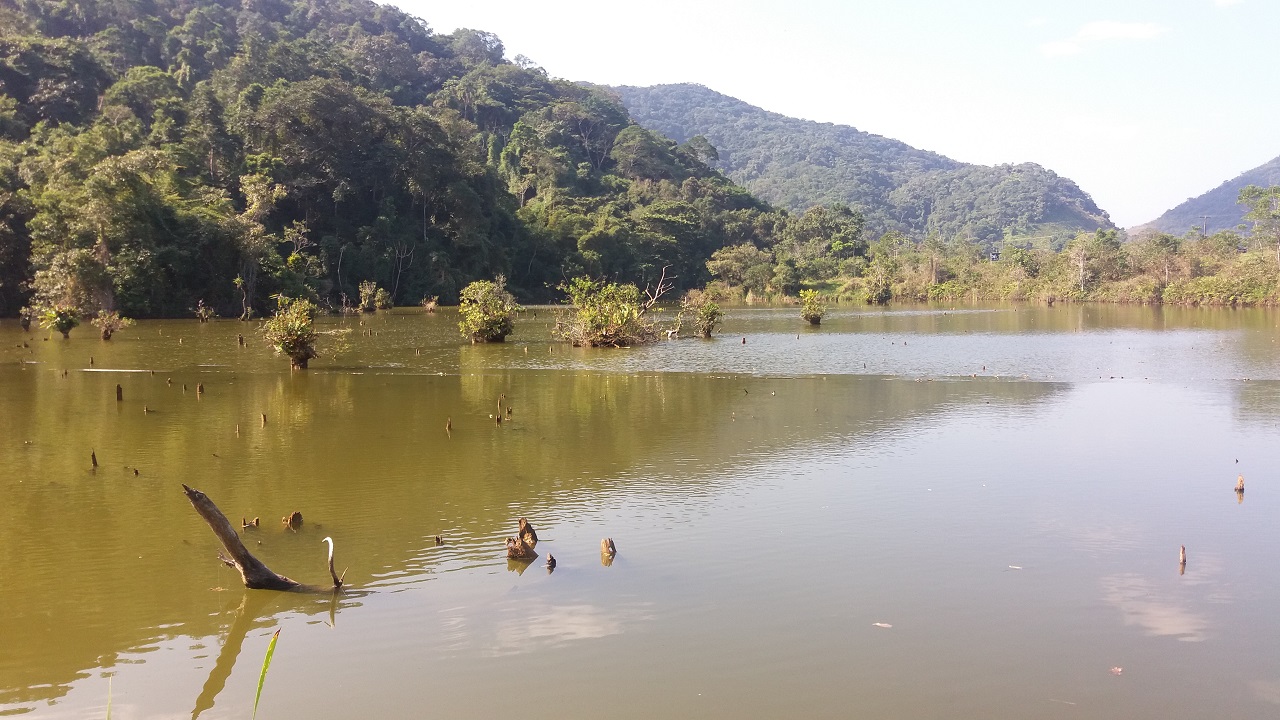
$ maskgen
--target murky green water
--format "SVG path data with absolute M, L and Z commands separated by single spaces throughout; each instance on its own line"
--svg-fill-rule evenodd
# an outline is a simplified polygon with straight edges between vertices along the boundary
M 350 321 L 352 349 L 293 375 L 243 323 L 145 322 L 102 344 L 84 327 L 67 342 L 0 324 L 0 716 L 104 717 L 110 689 L 112 718 L 248 718 L 269 634 L 283 628 L 258 717 L 837 718 L 1275 717 L 1280 714 L 1280 562 L 1280 314 L 1270 311 L 1018 307 L 981 310 L 839 311 L 812 330 L 790 310 L 737 310 L 716 341 L 681 340 L 628 351 L 581 351 L 547 343 L 548 310 L 524 318 L 506 346 L 463 346 L 451 315 L 407 311 Z M 184 482 L 207 492 L 231 518 L 263 518 L 245 540 L 272 569 L 305 582 L 326 583 L 324 536 L 332 536 L 352 589 L 338 598 L 246 591 L 217 558 L 217 541 L 180 493 Z M 521 515 L 531 519 L 559 568 L 509 565 L 502 545 Z M 610 568 L 598 556 L 600 537 L 613 536 L 620 554 Z M 502 393 L 514 410 L 501 426 L 490 419 Z M 278 519 L 296 509 L 306 521 L 295 534 Z M 1249 487 L 1241 504 L 1231 489 L 1242 472 Z M 1178 546 L 1187 545 L 1186 574 L 1179 574 Z

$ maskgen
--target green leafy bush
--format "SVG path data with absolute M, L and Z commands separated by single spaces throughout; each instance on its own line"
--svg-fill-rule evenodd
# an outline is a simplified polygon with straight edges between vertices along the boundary
M 815 325 L 819 325 L 827 310 L 822 302 L 818 291 L 810 289 L 800 291 L 799 295 L 801 303 L 801 317 Z
M 466 286 L 460 294 L 460 332 L 474 343 L 501 342 L 513 331 L 515 314 L 521 309 L 510 292 L 505 288 L 505 278 L 500 276 L 494 281 L 475 281 Z
M 293 299 L 277 295 L 278 311 L 262 325 L 263 336 L 276 352 L 289 357 L 292 369 L 306 369 L 310 359 L 319 357 L 316 349 L 317 335 L 314 325 L 314 318 L 318 308 L 314 303 L 304 299 Z
M 134 325 L 134 320 L 126 317 L 122 317 L 117 311 L 108 311 L 104 310 L 99 312 L 90 322 L 99 329 L 102 340 L 109 341 L 117 330 Z
M 665 273 L 656 288 L 643 293 L 634 285 L 591 280 L 584 277 L 575 278 L 561 288 L 568 296 L 574 308 L 558 316 L 553 335 L 576 346 L 607 347 L 625 347 L 654 341 L 658 337 L 656 325 L 648 315 L 659 299 L 672 286 L 665 279 Z

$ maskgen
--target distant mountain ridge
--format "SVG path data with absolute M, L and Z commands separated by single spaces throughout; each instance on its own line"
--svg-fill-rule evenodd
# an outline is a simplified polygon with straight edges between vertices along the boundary
M 1222 230 L 1231 230 L 1243 223 L 1247 208 L 1237 203 L 1240 190 L 1250 185 L 1256 185 L 1264 187 L 1280 184 L 1280 156 L 1246 172 L 1197 197 L 1191 198 L 1169 210 L 1154 220 L 1131 229 L 1130 232 L 1135 234 L 1146 231 L 1156 231 L 1180 235 L 1193 228 L 1206 229 L 1209 234 Z
M 635 122 L 682 143 L 702 134 L 719 150 L 718 168 L 761 198 L 794 211 L 834 203 L 849 205 L 862 212 L 873 231 L 900 230 L 918 238 L 935 233 L 945 238 L 966 237 L 990 243 L 1008 235 L 1069 237 L 1080 231 L 1114 227 L 1110 219 L 1075 183 L 1033 163 L 992 167 L 968 164 L 849 126 L 802 120 L 767 111 L 693 83 L 647 87 L 614 87 Z

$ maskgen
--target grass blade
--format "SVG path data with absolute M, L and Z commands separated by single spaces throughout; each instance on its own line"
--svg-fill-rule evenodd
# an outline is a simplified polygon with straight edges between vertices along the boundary
M 280 629 L 277 629 L 273 635 L 267 649 L 258 682 L 252 718 L 256 718 L 256 714 L 264 683 L 280 633 Z

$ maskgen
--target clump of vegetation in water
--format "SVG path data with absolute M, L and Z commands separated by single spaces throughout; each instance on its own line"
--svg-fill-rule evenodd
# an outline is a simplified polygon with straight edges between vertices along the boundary
M 19 321 L 21 326 L 24 331 L 29 331 L 32 320 L 34 319 L 35 313 L 30 307 L 24 306 L 19 310 Z
M 635 285 L 590 280 L 584 277 L 575 278 L 561 288 L 568 296 L 573 308 L 558 317 L 553 332 L 555 336 L 576 346 L 605 347 L 624 347 L 655 341 L 658 336 L 656 324 L 649 316 L 658 301 L 673 286 L 665 279 L 665 270 L 656 287 L 642 293 Z
M 424 297 L 421 303 L 422 307 L 429 313 L 435 313 L 438 307 L 438 296 L 432 296 L 428 297 Z
M 682 301 L 678 325 L 682 325 L 687 316 L 700 336 L 704 338 L 711 338 L 715 330 L 722 322 L 725 314 L 718 304 L 714 301 L 709 293 L 697 290 L 689 290 Z
M 41 324 L 44 328 L 60 332 L 64 338 L 69 338 L 69 332 L 80 324 L 79 312 L 75 307 L 67 305 L 56 305 L 45 308 L 41 316 Z
M 801 305 L 801 316 L 813 325 L 819 325 L 827 310 L 821 301 L 818 291 L 811 289 L 801 290 L 799 294 Z
M 373 302 L 376 310 L 387 310 L 392 308 L 394 304 L 391 294 L 385 289 L 378 287 L 375 293 Z
M 305 299 L 293 299 L 277 295 L 278 308 L 276 313 L 263 324 L 262 329 L 263 336 L 276 352 L 289 357 L 292 369 L 306 369 L 310 360 L 319 356 L 316 349 L 317 335 L 314 325 L 314 318 L 318 308 L 314 303 Z
M 358 287 L 359 295 L 358 307 L 360 311 L 368 313 L 377 310 L 375 305 L 378 288 L 375 282 L 367 280 L 359 283 Z
M 515 314 L 521 309 L 510 292 L 506 290 L 504 277 L 500 276 L 494 281 L 475 281 L 465 287 L 460 294 L 459 310 L 461 317 L 459 324 L 460 332 L 474 343 L 501 342 L 513 331 Z
M 99 330 L 102 341 L 110 341 L 114 333 L 126 327 L 132 326 L 135 322 L 131 318 L 123 317 L 116 311 L 111 311 L 103 310 L 98 313 L 90 322 Z
M 203 299 L 200 299 L 197 304 L 194 313 L 200 323 L 206 323 L 217 317 L 216 311 L 205 303 Z

